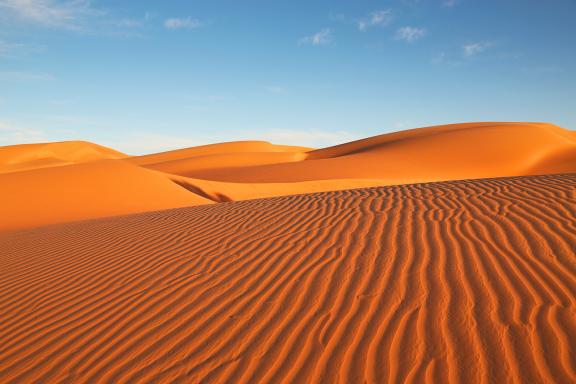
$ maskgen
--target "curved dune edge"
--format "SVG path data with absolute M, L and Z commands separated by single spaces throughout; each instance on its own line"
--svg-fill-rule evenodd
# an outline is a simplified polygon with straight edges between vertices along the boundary
M 159 166 L 164 163 L 171 163 L 177 161 L 184 161 L 193 158 L 211 158 L 214 163 L 219 155 L 228 156 L 232 154 L 243 155 L 248 156 L 252 154 L 274 154 L 278 155 L 287 154 L 295 154 L 304 153 L 312 150 L 311 148 L 295 146 L 278 145 L 263 141 L 239 141 L 235 142 L 218 143 L 152 154 L 132 157 L 126 160 L 133 164 L 143 166 Z
M 0 147 L 0 173 L 16 172 L 35 169 L 74 164 L 96 161 L 108 159 L 120 159 L 128 157 L 127 155 L 109 148 L 93 143 L 82 141 L 67 141 L 61 142 L 34 144 L 25 144 Z
M 247 200 L 258 198 L 265 198 L 310 193 L 363 188 L 386 185 L 383 180 L 360 179 L 322 180 L 302 182 L 286 183 L 230 183 L 196 179 L 189 178 L 173 175 L 169 175 L 169 179 L 184 188 L 204 198 L 217 203 Z
M 216 181 L 242 183 L 279 183 L 339 179 L 383 179 L 388 184 L 399 184 L 399 180 L 415 180 L 412 182 L 470 179 L 576 171 L 576 133 L 550 124 L 538 123 L 466 123 L 422 128 L 381 135 L 328 148 L 307 152 L 305 161 L 231 167 L 179 170 L 179 175 L 193 178 Z M 560 153 L 572 154 L 561 159 L 559 164 L 555 157 Z M 160 164 L 154 169 L 161 169 Z
M 420 383 L 568 383 L 576 381 L 576 175 L 570 174 L 395 186 L 311 194 L 210 205 L 65 224 L 0 235 L 0 377 L 7 382 L 252 382 L 367 383 L 397 382 Z
M 175 184 L 163 174 L 114 160 L 103 160 L 87 163 L 38 169 L 21 172 L 8 173 L 0 175 L 0 231 L 29 228 L 58 223 L 172 208 L 214 203 L 213 201 L 189 192 Z
M 434 126 L 381 135 L 322 149 L 315 150 L 304 147 L 277 145 L 262 141 L 246 141 L 214 144 L 134 157 L 95 144 L 84 142 L 70 142 L 35 144 L 0 147 L 0 202 L 0 231 L 15 230 L 71 221 L 178 207 L 298 194 L 378 186 L 453 180 L 576 172 L 576 133 L 550 124 L 540 123 L 502 123 L 487 122 Z

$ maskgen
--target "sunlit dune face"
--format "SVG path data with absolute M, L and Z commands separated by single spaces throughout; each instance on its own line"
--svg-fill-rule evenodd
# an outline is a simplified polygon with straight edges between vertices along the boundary
M 21 229 L 55 223 L 186 206 L 297 194 L 367 187 L 440 181 L 568 172 L 576 172 L 576 137 L 574 133 L 549 124 L 533 123 L 467 123 L 423 128 L 382 135 L 323 149 L 277 145 L 262 141 L 248 141 L 215 144 L 141 156 L 131 157 L 111 149 L 87 142 L 67 142 L 0 147 L 0 198 L 9 203 L 0 208 L 0 230 Z
M 387 383 L 505 383 L 574 382 L 575 374 L 573 360 L 576 336 L 575 199 L 576 175 L 570 174 L 394 186 L 288 196 L 168 210 L 57 225 L 13 233 L 0 233 L 0 302 L 2 317 L 0 329 L 0 376 L 4 382 L 203 383 Z

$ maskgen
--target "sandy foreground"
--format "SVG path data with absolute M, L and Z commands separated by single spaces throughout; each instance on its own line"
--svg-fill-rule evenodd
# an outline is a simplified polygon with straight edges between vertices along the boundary
M 0 319 L 0 383 L 576 383 L 576 134 L 547 123 L 477 123 L 426 128 L 380 136 L 319 150 L 257 142 L 225 143 L 135 157 L 87 142 L 71 142 L 0 147 Z
M 7 383 L 89 382 L 207 382 L 253 383 L 257 382 L 378 383 L 392 382 L 437 383 L 574 382 L 576 378 L 576 175 L 570 174 L 396 186 L 309 194 L 201 206 L 64 224 L 0 235 L 0 313 L 0 377 Z

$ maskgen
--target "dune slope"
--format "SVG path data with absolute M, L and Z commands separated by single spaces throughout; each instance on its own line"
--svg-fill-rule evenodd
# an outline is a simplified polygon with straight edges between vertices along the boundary
M 539 123 L 466 123 L 422 128 L 381 135 L 328 148 L 307 152 L 305 160 L 277 164 L 247 165 L 243 167 L 226 167 L 203 169 L 191 168 L 178 170 L 177 174 L 194 178 L 227 182 L 259 183 L 268 182 L 277 183 L 337 179 L 380 179 L 383 185 L 493 177 L 528 175 L 567 172 L 576 172 L 576 133 L 549 124 Z
M 0 234 L 0 378 L 10 383 L 83 382 L 235 382 L 377 383 L 390 382 L 431 383 L 573 383 L 576 379 L 576 175 L 569 174 L 396 186 L 301 195 L 210 205 L 51 226 L 38 229 Z
M 213 202 L 177 185 L 162 174 L 135 166 L 112 160 L 104 160 L 87 163 L 61 166 L 9 173 L 0 174 L 0 231 L 27 228 L 57 223 L 87 219 L 211 203 Z
M 235 141 L 231 142 L 227 142 L 204 145 L 145 155 L 131 157 L 130 162 L 140 165 L 153 164 L 157 164 L 168 161 L 187 159 L 193 157 L 223 154 L 238 153 L 260 153 L 264 152 L 277 153 L 285 153 L 310 151 L 311 148 L 295 146 L 278 145 L 270 143 L 266 141 Z
M 576 172 L 576 133 L 550 124 L 538 123 L 465 123 L 422 128 L 381 135 L 318 150 L 302 147 L 277 145 L 262 141 L 243 141 L 214 144 L 134 157 L 88 142 L 63 142 L 0 147 L 0 199 L 7 203 L 0 207 L 0 231 L 122 214 L 211 203 L 366 187 L 464 179 Z M 103 160 L 108 161 L 109 173 L 99 171 Z
M 126 158 L 127 155 L 109 148 L 92 143 L 83 141 L 67 141 L 60 142 L 33 144 L 25 144 L 0 147 L 0 173 L 12 172 L 40 168 L 110 159 L 117 159 Z

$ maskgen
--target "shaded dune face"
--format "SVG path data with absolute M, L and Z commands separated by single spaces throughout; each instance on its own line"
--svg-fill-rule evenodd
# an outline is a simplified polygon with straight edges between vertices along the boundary
M 396 186 L 290 196 L 201 206 L 51 226 L 33 230 L 0 234 L 0 378 L 9 383 L 84 382 L 199 382 L 374 383 L 397 382 L 426 383 L 569 383 L 576 382 L 576 175 L 569 174 Z
M 388 185 L 495 177 L 576 172 L 576 133 L 550 124 L 538 123 L 465 123 L 422 128 L 381 135 L 322 149 L 277 145 L 262 141 L 246 141 L 212 144 L 141 156 L 128 156 L 108 148 L 85 142 L 70 142 L 35 144 L 0 147 L 0 201 L 6 202 L 0 208 L 0 231 L 25 229 L 70 221 L 189 206 L 298 194 Z

